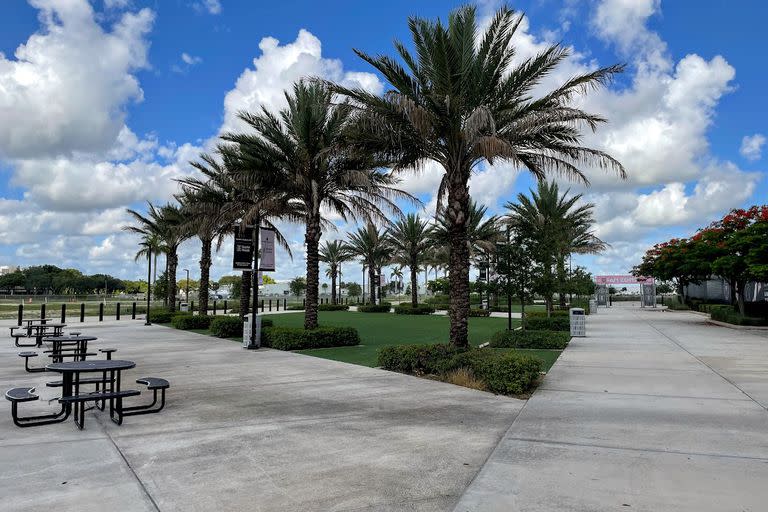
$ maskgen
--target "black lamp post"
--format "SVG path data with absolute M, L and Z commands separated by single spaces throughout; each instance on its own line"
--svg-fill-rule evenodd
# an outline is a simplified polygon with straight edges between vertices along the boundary
M 186 273 L 186 279 L 185 296 L 185 300 L 189 305 L 189 270 L 187 269 L 183 269 Z
M 152 265 L 152 251 L 151 247 L 148 247 L 148 271 L 147 284 L 148 286 L 146 299 L 147 303 L 146 318 L 145 325 L 151 325 L 150 316 L 151 287 Z

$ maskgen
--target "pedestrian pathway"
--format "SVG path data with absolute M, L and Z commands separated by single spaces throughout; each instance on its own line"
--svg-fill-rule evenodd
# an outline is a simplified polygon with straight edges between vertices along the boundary
M 615 510 L 648 511 L 765 511 L 768 493 L 768 333 L 749 332 L 708 325 L 700 315 L 614 306 L 588 318 L 588 337 L 574 339 L 534 394 L 456 506 L 455 511 L 592 511 Z

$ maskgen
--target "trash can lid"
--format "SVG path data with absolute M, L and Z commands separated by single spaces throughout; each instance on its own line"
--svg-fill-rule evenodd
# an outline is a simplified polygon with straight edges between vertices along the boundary
M 570 310 L 570 314 L 573 315 L 583 315 L 584 313 L 584 309 L 582 308 L 571 308 Z

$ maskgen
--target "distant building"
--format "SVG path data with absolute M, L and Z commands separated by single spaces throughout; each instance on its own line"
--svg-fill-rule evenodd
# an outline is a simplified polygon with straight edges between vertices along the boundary
M 19 266 L 9 265 L 0 265 L 0 276 L 13 273 L 19 270 Z

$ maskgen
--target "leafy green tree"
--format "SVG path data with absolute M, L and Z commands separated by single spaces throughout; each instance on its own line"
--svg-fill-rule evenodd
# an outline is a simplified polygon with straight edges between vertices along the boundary
M 394 187 L 398 180 L 378 170 L 383 162 L 374 159 L 371 153 L 355 153 L 348 150 L 344 133 L 352 112 L 349 104 L 334 98 L 332 91 L 323 83 L 301 81 L 295 84 L 291 93 L 286 93 L 287 107 L 276 115 L 264 109 L 259 113 L 240 113 L 240 118 L 254 130 L 251 134 L 224 134 L 224 139 L 238 144 L 240 151 L 249 165 L 243 168 L 255 180 L 269 190 L 285 191 L 292 201 L 303 206 L 303 220 L 305 227 L 307 296 L 304 328 L 313 330 L 318 324 L 319 246 L 324 222 L 320 209 L 325 208 L 345 219 L 361 217 L 387 220 L 387 212 L 400 212 L 394 200 L 412 198 L 408 194 Z
M 553 72 L 570 54 L 569 48 L 556 43 L 529 59 L 515 59 L 516 50 L 513 38 L 524 17 L 502 6 L 484 29 L 479 25 L 474 5 L 452 11 L 446 23 L 413 17 L 409 21 L 414 53 L 397 41 L 395 47 L 400 59 L 384 56 L 371 56 L 356 50 L 359 56 L 373 66 L 390 86 L 382 97 L 360 88 L 334 87 L 334 91 L 350 98 L 359 112 L 356 125 L 349 138 L 350 147 L 358 151 L 381 156 L 397 171 L 420 168 L 429 160 L 439 163 L 445 171 L 439 191 L 440 204 L 446 195 L 445 214 L 450 232 L 450 341 L 457 346 L 468 346 L 469 284 L 470 256 L 467 243 L 467 222 L 470 205 L 468 181 L 474 169 L 483 163 L 510 162 L 514 167 L 525 168 L 540 181 L 552 173 L 587 182 L 579 166 L 592 164 L 614 169 L 624 177 L 623 167 L 606 153 L 581 145 L 583 127 L 594 130 L 605 118 L 579 110 L 578 96 L 605 83 L 623 67 L 617 66 L 597 69 L 570 77 L 550 90 L 543 90 L 542 79 Z
M 348 297 L 349 296 L 358 297 L 362 295 L 362 289 L 359 283 L 349 283 L 346 285 Z
M 305 277 L 296 277 L 289 282 L 289 287 L 292 293 L 298 297 L 307 290 L 307 283 Z
M 489 284 L 498 294 L 506 295 L 508 300 L 513 297 L 518 298 L 521 304 L 522 320 L 522 330 L 526 329 L 525 305 L 532 300 L 537 281 L 541 278 L 541 267 L 535 256 L 535 250 L 536 244 L 532 232 L 527 233 L 521 230 L 510 231 L 510 239 L 497 245 L 497 271 L 496 276 Z
M 429 255 L 429 251 L 432 247 L 431 231 L 428 221 L 421 219 L 415 214 L 410 213 L 404 218 L 397 220 L 390 228 L 388 234 L 388 242 L 392 249 L 392 254 L 395 262 L 409 267 L 410 271 L 411 295 L 411 302 L 413 307 L 418 306 L 418 284 L 417 280 L 419 268 Z

